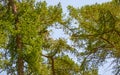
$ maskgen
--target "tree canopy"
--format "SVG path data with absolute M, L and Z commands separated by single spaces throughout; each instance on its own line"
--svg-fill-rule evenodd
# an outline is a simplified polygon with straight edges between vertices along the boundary
M 114 69 L 114 73 L 115 75 L 119 75 L 120 73 L 120 41 L 119 43 L 120 37 L 120 32 L 119 28 L 120 22 L 119 24 L 120 17 L 119 12 L 120 14 L 120 4 L 119 0 L 113 0 L 110 2 L 100 4 L 88 5 L 84 6 L 81 8 L 76 8 L 72 6 L 68 6 L 69 14 L 67 18 L 62 10 L 61 4 L 60 3 L 56 5 L 52 6 L 48 6 L 46 2 L 44 1 L 37 2 L 34 0 L 1 0 L 0 3 L 0 73 L 4 71 L 5 72 L 9 75 L 98 75 L 98 70 L 100 65 L 104 64 L 107 59 L 113 59 L 112 64 L 114 64 L 113 69 Z M 67 41 L 69 40 L 67 39 L 63 38 L 55 39 L 49 34 L 54 30 L 49 30 L 50 27 L 63 29 L 64 32 L 68 32 L 65 34 L 69 35 L 70 41 L 72 41 L 74 45 L 70 45 Z M 77 57 L 75 58 L 81 59 L 80 60 L 76 62 L 72 57 Z M 77 26 L 73 25 L 78 25 L 78 28 Z M 75 23 L 73 22 L 76 21 Z
M 0 6 L 0 38 L 1 36 L 0 43 L 1 52 L 0 55 L 0 68 L 1 72 L 4 71 L 11 75 L 46 75 L 50 74 L 55 75 L 57 74 L 59 75 L 59 71 L 58 73 L 56 71 L 60 69 L 58 69 L 60 65 L 56 62 L 60 61 L 62 64 L 61 64 L 61 68 L 70 66 L 72 65 L 73 67 L 70 68 L 73 68 L 75 66 L 78 66 L 70 57 L 66 56 L 65 52 L 73 52 L 74 50 L 73 48 L 69 46 L 65 40 L 63 39 L 54 40 L 53 38 L 50 38 L 50 31 L 47 29 L 50 27 L 54 27 L 54 24 L 63 25 L 67 24 L 67 20 L 63 20 L 63 16 L 62 11 L 61 4 L 60 4 L 53 6 L 47 6 L 47 4 L 44 0 L 44 2 L 37 2 L 36 4 L 34 0 L 22 0 L 24 1 L 18 0 L 2 0 Z M 65 67 L 63 64 L 67 64 L 66 65 Z M 70 71 L 74 71 L 73 72 L 75 71 L 71 69 Z M 66 63 L 71 63 L 69 64 Z
M 79 9 L 80 8 L 75 8 L 71 6 L 68 7 L 70 12 L 70 16 L 77 21 L 79 25 L 77 29 L 77 30 L 72 29 L 73 35 L 72 33 L 71 39 L 78 44 L 79 44 L 79 47 L 83 47 L 84 49 L 84 51 L 80 53 L 79 52 L 79 56 L 84 58 L 84 60 L 82 62 L 86 68 L 91 68 L 92 66 L 94 67 L 98 67 L 103 64 L 106 60 L 107 59 L 113 58 L 114 67 L 115 70 L 114 71 L 115 75 L 119 75 L 120 73 L 120 52 L 119 48 L 120 44 L 119 40 L 120 40 L 119 20 L 120 6 L 118 3 L 113 0 L 112 2 L 109 2 L 101 4 L 88 5 L 83 7 Z M 86 66 L 87 65 L 89 66 Z

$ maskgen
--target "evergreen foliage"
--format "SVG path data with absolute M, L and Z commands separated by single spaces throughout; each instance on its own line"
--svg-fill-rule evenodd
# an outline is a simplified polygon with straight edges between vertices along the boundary
M 77 55 L 85 59 L 81 60 L 83 61 L 79 60 L 84 64 L 82 64 L 83 70 L 90 69 L 92 67 L 98 68 L 101 65 L 105 63 L 106 59 L 108 59 L 112 58 L 113 60 L 112 65 L 113 63 L 115 64 L 114 69 L 115 69 L 114 72 L 115 75 L 119 75 L 120 73 L 120 41 L 119 43 L 120 37 L 120 31 L 119 27 L 120 15 L 119 16 L 120 10 L 120 6 L 118 2 L 119 2 L 118 0 L 114 0 L 111 2 L 109 2 L 101 4 L 88 5 L 81 8 L 75 8 L 71 6 L 68 7 L 68 8 L 70 12 L 70 16 L 78 22 L 79 26 L 76 31 L 73 31 L 73 33 L 71 37 L 72 40 L 78 44 L 80 45 L 78 46 L 84 48 L 84 51 L 81 52 Z M 73 28 L 72 30 L 74 30 Z

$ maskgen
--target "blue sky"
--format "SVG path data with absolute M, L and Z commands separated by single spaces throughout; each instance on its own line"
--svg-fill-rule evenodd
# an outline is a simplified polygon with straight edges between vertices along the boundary
M 60 2 L 62 6 L 63 10 L 63 13 L 67 13 L 67 6 L 70 5 L 71 5 L 77 8 L 77 7 L 81 7 L 87 5 L 91 5 L 97 3 L 101 3 L 110 1 L 112 0 L 37 0 L 40 1 L 46 1 L 48 5 L 55 5 L 59 3 Z M 111 60 L 112 59 L 108 59 L 108 63 L 104 65 L 99 68 L 100 70 L 99 71 L 99 75 L 113 75 L 111 71 L 112 66 L 109 65 L 111 64 L 109 64 Z M 57 39 L 57 38 L 62 37 L 66 37 L 66 35 L 64 35 L 63 31 L 61 29 L 57 30 L 53 29 L 54 31 L 52 35 L 53 37 Z

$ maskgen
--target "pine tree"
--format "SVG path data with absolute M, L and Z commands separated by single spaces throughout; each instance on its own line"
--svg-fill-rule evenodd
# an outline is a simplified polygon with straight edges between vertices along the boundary
M 69 15 L 70 13 L 71 18 L 75 19 L 79 25 L 78 28 L 72 29 L 71 29 L 73 33 L 71 37 L 72 40 L 78 44 L 79 44 L 79 47 L 84 48 L 84 51 L 80 52 L 79 55 L 81 57 L 78 57 L 83 59 L 83 61 L 80 60 L 81 64 L 83 68 L 82 69 L 86 71 L 87 69 L 91 69 L 93 67 L 97 68 L 101 65 L 106 61 L 106 59 L 112 58 L 113 60 L 113 62 L 111 63 L 115 64 L 114 69 L 115 69 L 114 71 L 115 75 L 119 75 L 120 73 L 120 41 L 119 43 L 120 38 L 120 34 L 119 23 L 120 17 L 119 12 L 120 14 L 120 9 L 119 0 L 113 0 L 113 1 L 101 4 L 88 5 L 81 8 L 75 8 L 71 6 L 68 7 L 70 12 Z
M 0 63 L 1 61 L 0 69 L 3 70 L 7 71 L 7 74 L 18 75 L 30 75 L 38 75 L 42 74 L 41 70 L 46 68 L 45 73 L 47 70 L 47 66 L 42 64 L 42 51 L 43 47 L 42 47 L 45 41 L 44 38 L 47 38 L 45 33 L 46 33 L 48 27 L 52 26 L 55 22 L 60 23 L 62 20 L 62 10 L 60 4 L 59 4 L 55 6 L 47 6 L 46 2 L 41 2 L 35 3 L 35 1 L 33 0 L 22 0 L 24 1 L 18 0 L 3 0 L 0 5 L 0 45 L 1 50 L 0 57 L 1 58 Z M 43 73 L 44 75 L 46 74 L 44 73 Z
M 54 39 L 50 37 L 50 31 L 47 29 L 50 27 L 54 27 L 54 25 L 60 26 L 64 30 L 69 23 L 70 19 L 62 19 L 64 18 L 60 2 L 58 5 L 52 6 L 48 6 L 46 2 L 37 2 L 36 4 L 35 0 L 1 0 L 0 3 L 0 64 L 0 70 L 2 71 L 6 71 L 8 75 L 56 75 L 74 75 L 74 74 L 78 75 L 82 74 L 83 75 L 91 75 L 94 73 L 95 75 L 99 74 L 97 72 L 96 66 L 94 69 L 86 70 L 88 71 L 84 72 L 80 69 L 84 69 L 83 66 L 81 68 L 78 63 L 74 63 L 76 62 L 68 55 L 73 53 L 75 57 L 76 55 L 76 51 L 74 47 L 68 44 L 67 43 L 66 39 L 61 38 L 59 39 Z

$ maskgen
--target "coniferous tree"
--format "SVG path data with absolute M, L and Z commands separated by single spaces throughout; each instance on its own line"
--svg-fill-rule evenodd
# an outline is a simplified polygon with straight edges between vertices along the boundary
M 62 13 L 62 9 L 60 4 L 53 6 L 47 6 L 47 2 L 39 2 L 35 3 L 35 0 L 1 0 L 0 3 L 0 70 L 2 71 L 6 71 L 8 75 L 56 75 L 74 75 L 72 74 L 80 75 L 93 75 L 91 74 L 98 75 L 97 70 L 95 66 L 94 69 L 88 69 L 84 73 L 83 69 L 87 69 L 83 67 L 85 66 L 80 66 L 73 60 L 72 60 L 68 54 L 74 54 L 75 57 L 76 55 L 76 51 L 74 47 L 70 45 L 68 45 L 66 40 L 64 39 L 54 39 L 50 37 L 50 31 L 47 29 L 50 27 L 54 27 L 54 24 L 61 27 L 62 27 L 64 30 L 69 23 L 70 19 L 66 20 L 64 18 L 63 20 L 64 16 Z M 73 12 L 77 12 L 74 9 Z M 87 63 L 86 66 L 88 66 Z
M 78 46 L 82 48 L 84 48 L 84 50 L 78 54 L 81 57 L 78 57 L 83 59 L 82 61 L 80 60 L 82 68 L 82 70 L 86 71 L 92 68 L 93 67 L 97 68 L 101 65 L 106 61 L 106 59 L 112 58 L 113 59 L 113 63 L 116 65 L 112 68 L 116 69 L 114 71 L 115 75 L 119 75 L 120 73 L 120 41 L 119 43 L 120 37 L 120 31 L 119 27 L 120 21 L 119 23 L 120 17 L 119 12 L 120 14 L 120 9 L 119 0 L 113 0 L 113 1 L 101 4 L 88 5 L 81 8 L 75 8 L 71 6 L 68 7 L 70 12 L 71 13 L 69 13 L 72 18 L 77 21 L 78 25 L 78 28 L 72 29 L 71 29 L 73 33 L 72 34 L 71 38 L 75 43 L 79 44 Z

